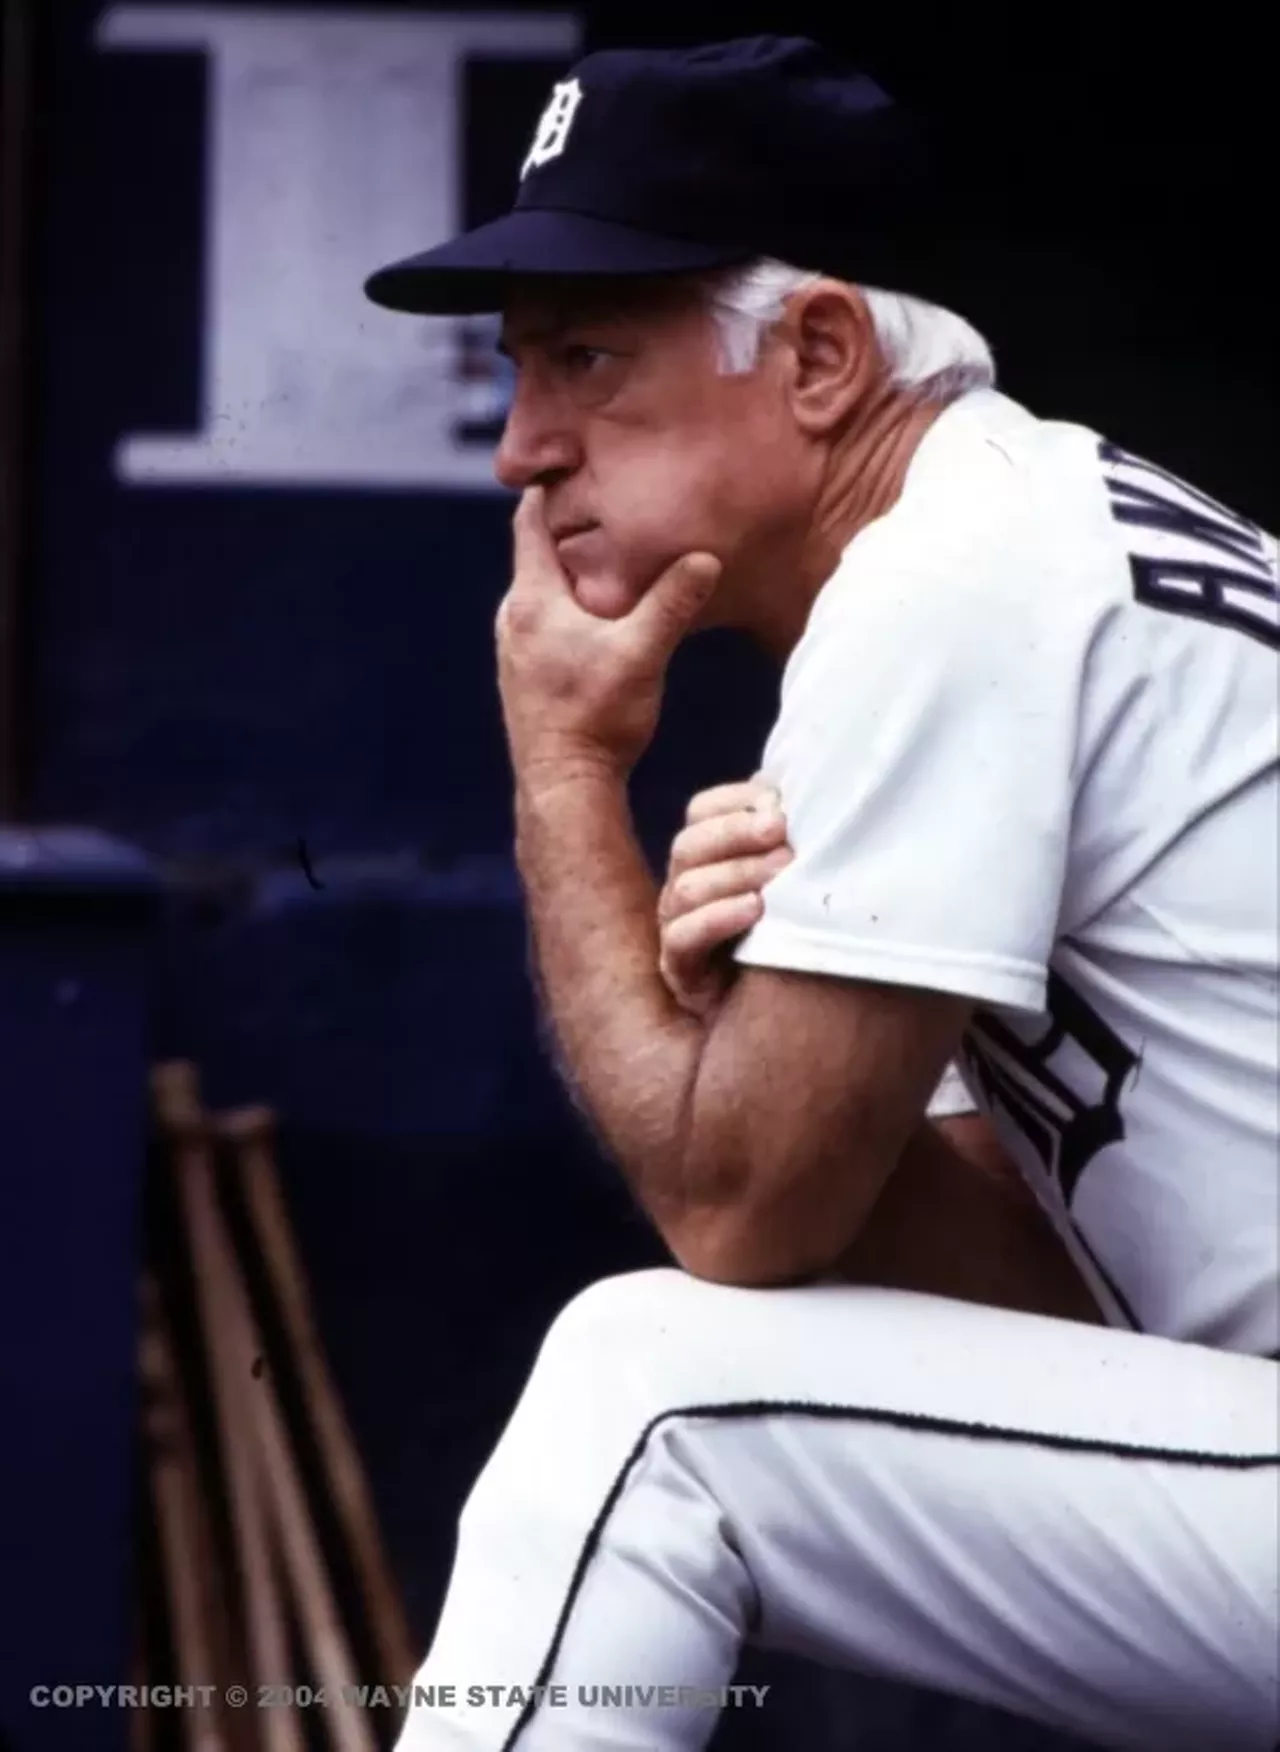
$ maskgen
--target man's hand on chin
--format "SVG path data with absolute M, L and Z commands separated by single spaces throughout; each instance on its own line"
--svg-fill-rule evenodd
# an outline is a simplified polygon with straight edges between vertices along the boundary
M 576 586 L 548 529 L 541 488 L 524 493 L 514 519 L 514 565 L 512 583 L 500 607 L 496 625 L 499 684 L 509 744 L 518 782 L 527 772 L 591 765 L 627 774 L 647 748 L 656 729 L 667 667 L 675 650 L 714 592 L 721 567 L 713 555 L 694 553 L 677 558 L 633 603 L 626 601 L 627 588 L 603 574 L 581 573 Z

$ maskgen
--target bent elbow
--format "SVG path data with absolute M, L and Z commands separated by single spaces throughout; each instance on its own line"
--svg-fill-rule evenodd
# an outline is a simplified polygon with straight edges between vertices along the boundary
M 834 1256 L 799 1246 L 775 1226 L 739 1211 L 719 1209 L 691 1214 L 665 1239 L 678 1265 L 694 1278 L 728 1286 L 748 1288 L 772 1288 L 795 1287 L 823 1276 L 834 1264 Z

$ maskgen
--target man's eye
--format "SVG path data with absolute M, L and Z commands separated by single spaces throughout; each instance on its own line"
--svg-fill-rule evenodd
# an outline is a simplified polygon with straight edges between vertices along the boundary
M 610 356 L 601 349 L 579 344 L 571 344 L 560 349 L 560 361 L 565 370 L 572 375 L 581 375 L 589 373 L 596 366 Z

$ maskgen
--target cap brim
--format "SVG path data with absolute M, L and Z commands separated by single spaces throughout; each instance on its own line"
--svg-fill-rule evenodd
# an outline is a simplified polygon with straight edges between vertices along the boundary
M 514 277 L 608 278 L 675 275 L 742 263 L 758 251 L 659 236 L 617 223 L 568 212 L 524 207 L 438 247 L 391 264 L 373 273 L 363 287 L 369 300 L 387 309 L 423 315 L 463 315 L 501 311 Z

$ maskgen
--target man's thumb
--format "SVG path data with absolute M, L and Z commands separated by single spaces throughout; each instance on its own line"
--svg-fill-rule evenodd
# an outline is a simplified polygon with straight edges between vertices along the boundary
M 694 552 L 683 556 L 671 565 L 645 595 L 636 612 L 636 618 L 646 622 L 646 628 L 659 643 L 672 650 L 713 594 L 721 575 L 722 564 L 713 554 Z

